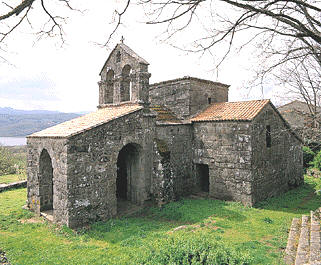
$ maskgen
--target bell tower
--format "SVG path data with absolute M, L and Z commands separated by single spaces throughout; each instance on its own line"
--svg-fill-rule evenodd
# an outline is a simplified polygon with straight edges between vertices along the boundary
M 98 108 L 102 108 L 111 105 L 117 105 L 125 103 L 137 103 L 145 105 L 149 103 L 149 79 L 151 75 L 148 71 L 148 62 L 138 55 L 126 45 L 122 41 L 112 50 L 100 73 L 101 80 L 98 82 L 99 88 L 99 103 Z

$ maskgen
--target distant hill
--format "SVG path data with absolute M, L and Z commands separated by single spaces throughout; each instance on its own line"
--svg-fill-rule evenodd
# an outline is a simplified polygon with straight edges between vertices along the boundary
M 37 110 L 18 110 L 11 108 L 7 107 L 3 108 L 0 107 L 0 137 L 21 137 L 29 135 L 33 133 L 55 125 L 74 118 L 81 116 L 80 114 L 70 113 L 62 113 L 57 111 Z

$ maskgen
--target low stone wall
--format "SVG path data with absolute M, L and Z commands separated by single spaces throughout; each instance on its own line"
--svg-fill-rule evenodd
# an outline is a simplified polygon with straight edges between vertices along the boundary
M 22 180 L 24 181 L 20 181 L 7 184 L 0 184 L 0 192 L 1 192 L 12 189 L 17 188 L 26 187 L 27 185 L 27 180 Z

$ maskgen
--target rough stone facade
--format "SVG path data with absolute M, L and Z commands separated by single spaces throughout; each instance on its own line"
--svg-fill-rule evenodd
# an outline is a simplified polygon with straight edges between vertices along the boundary
M 163 204 L 194 192 L 208 192 L 211 197 L 219 199 L 240 201 L 249 206 L 268 197 L 277 195 L 302 183 L 302 166 L 301 143 L 298 137 L 292 132 L 269 100 L 234 103 L 228 103 L 228 85 L 189 77 L 149 85 L 148 63 L 122 43 L 117 45 L 110 55 L 100 73 L 101 79 L 99 83 L 99 105 L 97 111 L 28 136 L 28 207 L 35 212 L 52 211 L 54 222 L 66 224 L 70 227 L 79 227 L 94 221 L 107 219 L 117 215 L 120 210 L 120 205 L 125 202 L 140 204 L 150 200 Z
M 307 103 L 296 100 L 277 108 L 279 111 L 287 122 L 288 122 L 293 129 L 303 140 L 306 146 L 308 145 L 318 151 L 318 148 L 321 144 L 321 106 L 308 105 Z
M 150 85 L 149 91 L 150 103 L 153 105 L 162 105 L 169 108 L 179 118 L 187 118 L 195 114 L 206 107 L 210 103 L 224 102 L 228 101 L 228 85 L 201 79 L 190 77 L 185 77 L 183 78 L 166 81 Z
M 193 125 L 195 138 L 194 145 L 194 155 L 193 160 L 194 164 L 204 164 L 209 166 L 209 194 L 213 197 L 225 200 L 233 200 L 240 201 L 247 205 L 252 205 L 252 192 L 251 155 L 251 134 L 249 122 L 239 122 L 228 121 L 224 122 L 198 122 Z
M 303 159 L 301 142 L 299 138 L 295 136 L 293 132 L 289 130 L 281 115 L 277 115 L 277 113 L 271 105 L 267 105 L 254 120 L 251 127 L 252 135 L 251 141 L 252 149 L 253 194 L 253 198 L 254 202 L 260 201 L 266 198 L 278 195 L 292 188 L 303 184 L 303 176 L 302 171 Z M 271 146 L 267 148 L 266 140 L 267 126 L 270 126 L 271 130 Z
M 33 138 L 27 140 L 27 184 L 28 207 L 32 210 L 39 214 L 43 207 L 46 206 L 45 202 L 52 201 L 53 203 L 53 209 L 55 209 L 54 222 L 68 224 L 68 218 L 69 200 L 68 196 L 69 190 L 68 191 L 69 181 L 67 167 L 67 149 L 68 151 L 67 139 L 47 138 Z M 51 161 L 46 160 L 47 153 L 49 156 Z M 51 167 L 53 171 L 49 171 Z

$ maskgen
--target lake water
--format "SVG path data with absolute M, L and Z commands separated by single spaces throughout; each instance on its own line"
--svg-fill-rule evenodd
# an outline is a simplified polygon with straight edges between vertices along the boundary
M 22 145 L 26 145 L 26 137 L 0 137 L 0 144 L 4 146 L 13 146 Z

